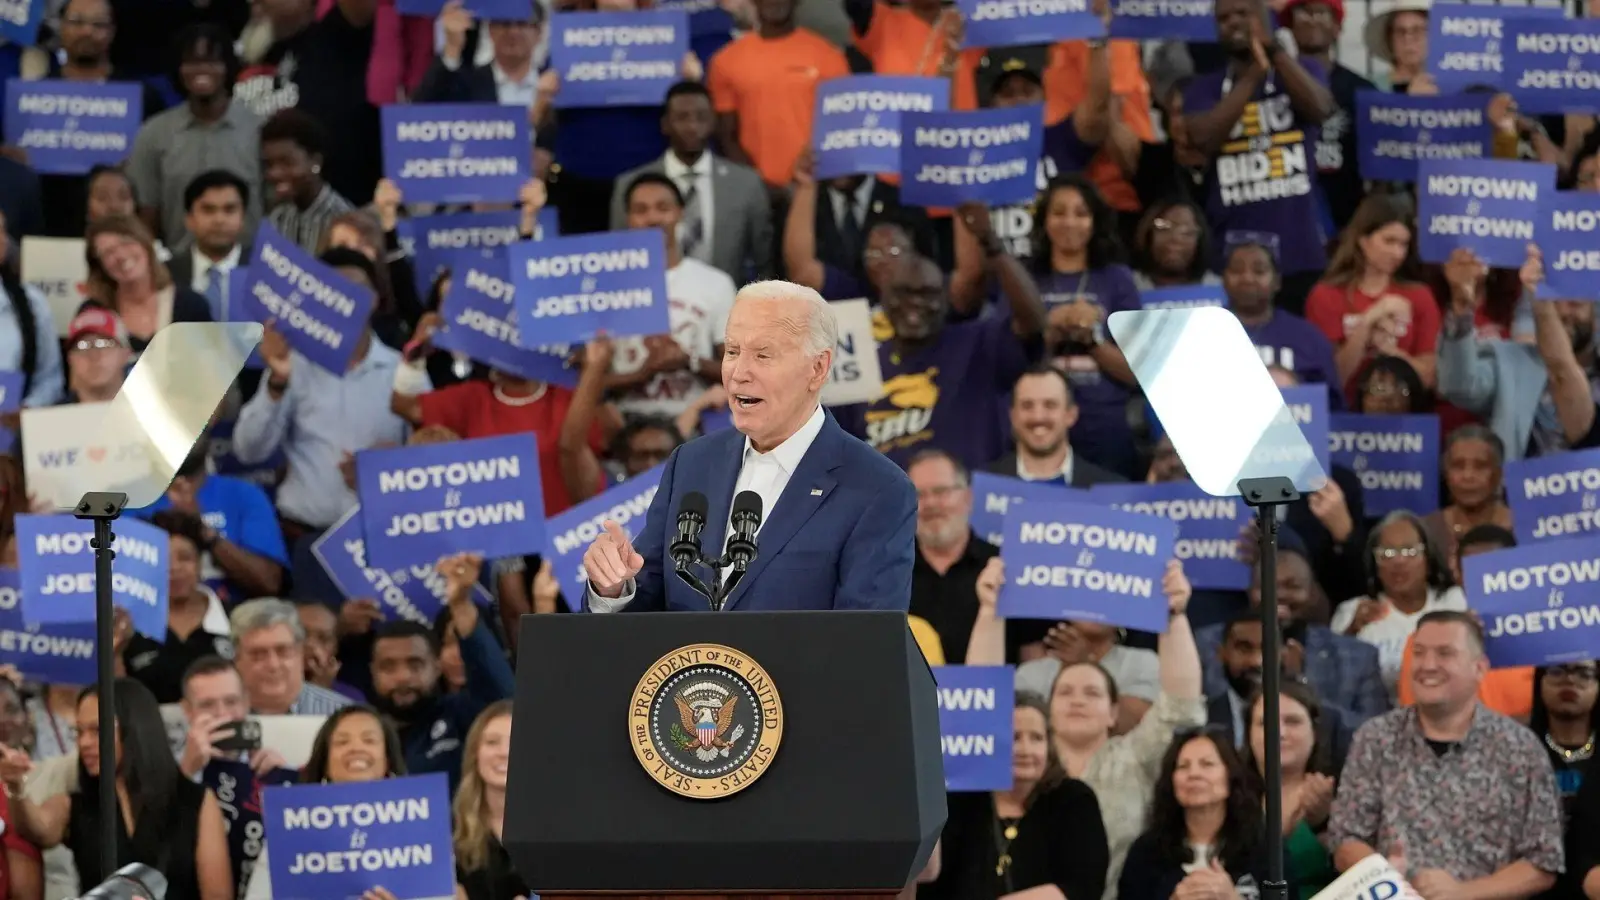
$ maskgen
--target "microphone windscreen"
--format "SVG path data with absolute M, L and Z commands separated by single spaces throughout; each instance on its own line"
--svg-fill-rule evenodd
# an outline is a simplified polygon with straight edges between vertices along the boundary
M 705 495 L 699 492 L 690 492 L 681 498 L 677 514 L 681 516 L 687 513 L 696 514 L 702 521 L 706 518 L 708 507 L 708 501 Z M 756 502 L 759 508 L 759 497 Z
M 760 495 L 753 491 L 747 490 L 740 493 L 734 498 L 731 511 L 731 516 L 737 516 L 743 513 L 752 515 L 759 521 L 762 515 L 763 507 Z

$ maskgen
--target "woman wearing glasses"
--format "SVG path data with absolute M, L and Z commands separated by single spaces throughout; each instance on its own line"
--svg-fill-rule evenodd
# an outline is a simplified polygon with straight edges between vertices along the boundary
M 1465 610 L 1467 606 L 1461 589 L 1456 586 L 1441 548 L 1430 536 L 1421 519 L 1410 511 L 1398 511 L 1388 514 L 1370 534 L 1365 558 L 1369 594 L 1342 603 L 1332 616 L 1332 629 L 1374 645 L 1379 651 L 1381 673 L 1392 699 L 1408 639 L 1424 614 L 1437 610 Z
M 1134 281 L 1140 293 L 1154 289 L 1198 285 L 1220 285 L 1221 279 L 1207 268 L 1211 263 L 1210 234 L 1203 212 L 1193 201 L 1182 197 L 1174 197 L 1151 205 L 1133 233 Z
M 1600 674 L 1594 661 L 1537 668 L 1534 678 L 1533 711 L 1529 724 L 1547 750 L 1553 765 L 1562 802 L 1567 868 L 1546 900 L 1600 896 L 1600 819 L 1595 818 L 1600 812 L 1600 777 L 1592 762 L 1600 729 L 1600 706 L 1596 702 L 1600 689 Z

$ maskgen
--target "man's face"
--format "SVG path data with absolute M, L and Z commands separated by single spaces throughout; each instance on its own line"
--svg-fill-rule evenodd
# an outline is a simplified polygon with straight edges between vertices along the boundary
M 1575 352 L 1581 353 L 1591 349 L 1594 338 L 1594 327 L 1595 319 L 1594 304 L 1587 301 L 1569 300 L 1556 301 L 1556 308 L 1560 319 L 1569 334 Z
M 531 58 L 540 38 L 541 27 L 528 22 L 493 21 L 489 25 L 489 34 L 494 53 L 495 59 L 503 64 L 522 64 Z
M 1235 56 L 1242 56 L 1250 54 L 1258 22 L 1263 14 L 1256 0 L 1218 0 L 1214 6 L 1219 42 L 1228 53 Z
M 792 23 L 795 15 L 796 0 L 756 0 L 757 17 L 761 25 L 781 27 Z
M 995 108 L 1007 108 L 1042 103 L 1045 96 L 1043 88 L 1039 81 L 1029 74 L 1018 72 L 1003 77 L 992 93 L 991 106 Z
M 87 333 L 68 346 L 68 367 L 72 386 L 80 392 L 91 392 L 97 395 L 112 393 L 119 389 L 125 377 L 126 369 L 131 359 L 130 349 L 114 339 Z
M 235 661 L 251 708 L 269 710 L 286 709 L 296 701 L 304 683 L 304 651 L 287 624 L 279 624 L 249 632 L 240 638 Z
M 881 303 L 898 339 L 915 342 L 929 340 L 942 330 L 948 308 L 948 300 L 942 275 L 937 266 L 928 260 L 916 258 L 901 258 L 893 267 L 881 296 Z
M 696 155 L 706 148 L 715 126 L 715 116 L 709 97 L 696 93 L 677 95 L 668 102 L 663 117 L 663 132 L 674 150 L 687 155 Z
M 244 228 L 244 213 L 242 199 L 236 189 L 231 187 L 219 187 L 205 191 L 196 201 L 187 214 L 185 222 L 187 228 L 202 251 L 219 255 L 225 254 L 237 244 Z
M 1277 272 L 1273 261 L 1265 249 L 1257 246 L 1246 246 L 1233 250 L 1222 275 L 1223 287 L 1232 304 L 1253 311 L 1269 307 L 1277 291 Z
M 1418 627 L 1413 636 L 1413 661 L 1412 668 L 1413 694 L 1418 707 L 1452 710 L 1472 701 L 1488 668 L 1488 663 L 1480 648 L 1476 645 L 1468 626 L 1458 622 L 1430 622 Z
M 917 538 L 922 544 L 935 549 L 944 549 L 952 546 L 969 532 L 972 495 L 970 487 L 964 483 L 955 467 L 947 459 L 931 458 L 912 465 L 908 473 L 918 495 Z
M 136 210 L 131 184 L 121 172 L 105 172 L 92 181 L 89 188 L 87 203 L 87 217 L 90 224 L 115 216 L 132 216 Z
M 1077 419 L 1078 411 L 1069 394 L 1065 380 L 1052 373 L 1024 375 L 1015 385 L 1010 415 L 1012 429 L 1020 448 L 1033 456 L 1044 457 L 1057 452 L 1066 444 L 1068 432 Z
M 113 17 L 107 0 L 70 0 L 63 9 L 60 27 L 61 45 L 70 61 L 80 65 L 96 65 L 106 59 L 115 33 Z
M 728 394 L 733 426 L 765 453 L 794 433 L 812 412 L 832 364 L 832 347 L 812 357 L 807 348 L 811 305 L 802 299 L 749 298 L 735 302 L 728 322 L 722 366 L 723 383 Z
M 198 100 L 210 100 L 227 91 L 226 78 L 227 70 L 218 48 L 202 45 L 190 48 L 180 65 L 179 71 L 182 88 L 192 98 Z
M 372 654 L 373 687 L 386 711 L 402 716 L 436 693 L 440 672 L 438 659 L 427 641 L 423 637 L 415 635 L 380 639 L 374 643 Z
M 1332 7 L 1326 3 L 1313 1 L 1294 7 L 1289 21 L 1296 46 L 1302 53 L 1316 54 L 1327 50 L 1337 38 L 1339 26 Z
M 248 704 L 240 675 L 231 669 L 194 676 L 184 685 L 181 705 L 186 716 L 190 722 L 203 715 L 212 717 L 222 722 L 230 722 L 244 719 L 248 713 Z
M 1280 623 L 1285 625 L 1306 620 L 1310 614 L 1313 601 L 1312 589 L 1313 581 L 1309 565 L 1299 553 L 1279 551 L 1277 555 L 1276 577 L 1278 616 Z M 1251 608 L 1259 608 L 1261 600 L 1260 589 L 1260 566 L 1255 566 L 1248 595 Z
M 1227 633 L 1219 655 L 1228 682 L 1233 691 L 1247 701 L 1261 683 L 1264 658 L 1262 628 L 1259 621 L 1234 622 Z
M 683 208 L 676 193 L 663 184 L 645 183 L 637 186 L 629 195 L 626 209 L 627 225 L 628 229 L 659 229 L 664 233 L 669 244 L 676 240 L 676 230 L 682 218 Z
M 632 434 L 628 442 L 626 456 L 623 462 L 629 477 L 634 477 L 665 461 L 675 448 L 673 435 L 660 428 L 646 428 Z

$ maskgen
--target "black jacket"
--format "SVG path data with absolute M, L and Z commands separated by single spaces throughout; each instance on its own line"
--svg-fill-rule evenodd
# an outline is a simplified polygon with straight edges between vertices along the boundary
M 1080 455 L 1073 453 L 1071 488 L 1087 488 L 1100 484 L 1126 483 L 1127 479 L 1116 473 L 1096 465 Z M 1010 453 L 1000 458 L 986 467 L 985 472 L 1015 478 L 1017 473 L 1017 453 Z

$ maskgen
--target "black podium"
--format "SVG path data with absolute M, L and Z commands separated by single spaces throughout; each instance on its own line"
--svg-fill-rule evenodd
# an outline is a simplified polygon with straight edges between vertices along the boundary
M 945 822 L 946 810 L 934 681 L 901 613 L 850 611 L 523 616 L 503 844 L 529 886 L 548 900 L 574 895 L 879 897 L 896 895 L 923 869 Z

